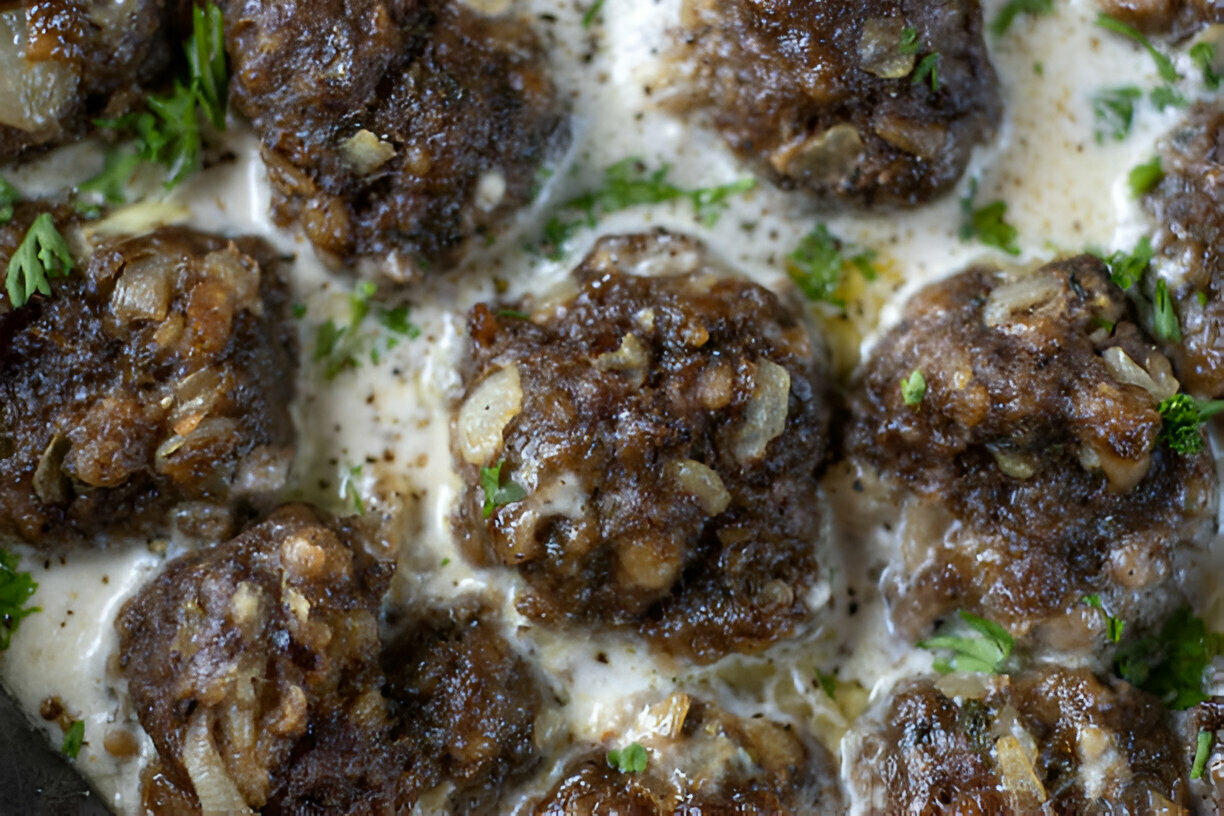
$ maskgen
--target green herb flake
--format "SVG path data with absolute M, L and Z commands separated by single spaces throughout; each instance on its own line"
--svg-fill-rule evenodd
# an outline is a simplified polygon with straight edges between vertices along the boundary
M 361 358 L 368 355 L 373 364 L 379 364 L 387 352 L 397 347 L 403 338 L 414 339 L 420 336 L 421 330 L 409 320 L 410 309 L 405 305 L 389 309 L 373 300 L 378 288 L 373 283 L 366 281 L 358 284 L 349 297 L 349 317 L 347 325 L 341 326 L 330 318 L 317 326 L 313 356 L 314 361 L 324 363 L 323 374 L 330 381 L 345 370 L 354 369 L 361 365 Z M 383 329 L 366 330 L 362 324 L 371 314 Z
M 449 565 L 452 560 L 448 557 L 444 557 L 441 561 L 440 566 L 445 567 Z
M 20 199 L 20 195 L 19 191 L 2 177 L 0 177 L 0 224 L 8 223 L 12 218 L 14 214 L 14 206 Z
M 18 248 L 9 261 L 6 278 L 6 288 L 12 307 L 17 308 L 25 305 L 36 291 L 44 295 L 51 295 L 49 278 L 65 277 L 73 270 L 73 260 L 68 245 L 55 227 L 51 214 L 43 212 L 34 220 Z
M 78 756 L 83 743 L 85 725 L 82 720 L 74 720 L 68 729 L 64 732 L 61 748 L 62 753 L 66 756 L 75 760 Z
M 19 560 L 17 556 L 0 548 L 0 651 L 8 650 L 12 637 L 22 620 L 30 614 L 41 611 L 39 607 L 27 607 L 26 603 L 39 587 L 29 573 L 18 571 Z
M 1164 400 L 1157 406 L 1162 418 L 1162 427 L 1157 440 L 1167 443 L 1172 451 L 1185 455 L 1193 455 L 1198 453 L 1205 447 L 1201 429 L 1207 419 L 1224 410 L 1224 400 L 1200 401 L 1187 394 L 1179 393 Z
M 1209 298 L 1205 291 L 1198 291 L 1196 294 L 1196 300 L 1200 306 L 1205 307 L 1208 305 Z
M 1215 733 L 1207 729 L 1200 729 L 1197 736 L 1195 753 L 1190 778 L 1199 780 L 1203 775 L 1214 741 Z
M 918 643 L 919 647 L 931 650 L 948 650 L 952 652 L 951 658 L 940 657 L 934 661 L 934 669 L 942 674 L 957 671 L 988 673 L 998 673 L 1014 648 L 1013 638 L 1003 627 L 998 624 L 961 609 L 959 616 L 969 627 L 978 633 L 981 637 L 965 637 L 946 635 L 934 637 Z
M 1158 635 L 1140 638 L 1122 646 L 1116 657 L 1115 668 L 1122 679 L 1158 697 L 1166 706 L 1178 710 L 1189 708 L 1208 698 L 1203 692 L 1203 675 L 1210 662 L 1221 650 L 1221 637 L 1207 631 L 1204 622 L 1186 606 L 1173 613 Z
M 1128 181 L 1132 197 L 1137 198 L 1142 196 L 1149 192 L 1160 182 L 1164 175 L 1160 156 L 1156 156 L 1149 161 L 1134 167 L 1129 173 Z
M 1179 321 L 1168 290 L 1167 282 L 1162 279 L 1157 281 L 1153 301 L 1153 336 L 1162 341 L 1179 342 L 1182 338 Z
M 649 760 L 649 753 L 640 743 L 634 742 L 623 749 L 611 749 L 607 755 L 607 761 L 609 766 L 616 769 L 622 773 L 640 773 L 645 771 Z
M 1006 222 L 1007 204 L 1001 199 L 981 207 L 974 207 L 978 184 L 976 178 L 970 182 L 968 193 L 961 199 L 961 206 L 964 217 L 958 235 L 963 242 L 975 238 L 985 245 L 993 247 L 1011 255 L 1020 255 L 1020 249 L 1016 242 L 1018 235 L 1017 229 Z
M 847 266 L 855 268 L 868 280 L 874 280 L 878 273 L 874 266 L 875 254 L 872 250 L 853 247 L 833 236 L 824 224 L 819 224 L 801 239 L 795 250 L 787 256 L 787 272 L 803 294 L 811 301 L 828 303 L 844 308 L 844 302 L 835 295 L 843 280 Z
M 530 320 L 530 316 L 523 312 L 510 309 L 500 309 L 495 312 L 496 316 L 510 319 L 523 320 Z
M 913 27 L 904 27 L 902 32 L 898 50 L 901 54 L 910 55 L 916 55 L 922 50 L 924 46 L 918 36 L 917 29 Z
M 1129 135 L 1133 123 L 1135 102 L 1143 96 L 1139 88 L 1132 86 L 1125 86 L 1101 91 L 1093 96 L 1091 100 L 1095 119 L 1094 136 L 1097 143 L 1103 143 L 1106 138 L 1111 138 L 1119 142 Z
M 358 485 L 363 469 L 360 464 L 347 469 L 342 476 L 339 491 L 341 499 L 350 502 L 353 509 L 357 515 L 365 515 L 365 505 Z
M 1080 601 L 1088 606 L 1098 610 L 1106 617 L 1106 624 L 1107 636 L 1109 640 L 1115 643 L 1120 642 L 1122 635 L 1125 623 L 1122 619 L 1114 617 L 1107 612 L 1099 595 L 1100 594 L 1093 594 L 1085 595 Z
M 1186 107 L 1189 103 L 1187 98 L 1170 85 L 1162 85 L 1152 89 L 1149 93 L 1149 98 L 1158 111 L 1162 111 L 1170 107 Z
M 587 8 L 582 17 L 581 22 L 583 28 L 589 28 L 601 13 L 606 0 L 596 0 Z
M 1022 14 L 1026 14 L 1034 16 L 1051 13 L 1053 9 L 1053 0 L 1008 0 L 993 19 L 989 26 L 991 32 L 996 38 L 1005 34 L 1017 17 Z
M 939 67 L 941 60 L 941 54 L 934 52 L 923 57 L 919 62 L 913 72 L 912 84 L 918 85 L 929 81 L 932 92 L 939 92 Z
M 482 467 L 480 471 L 480 484 L 484 493 L 483 518 L 489 518 L 495 508 L 505 505 L 521 501 L 527 496 L 527 491 L 519 484 L 508 478 L 503 482 L 501 471 L 506 460 L 502 459 L 493 467 Z
M 1189 55 L 1194 65 L 1202 71 L 1204 85 L 1210 90 L 1218 90 L 1221 85 L 1221 75 L 1214 71 L 1216 52 L 1213 44 L 1201 41 L 1190 48 Z
M 836 685 L 836 676 L 830 673 L 817 672 L 816 680 L 819 686 L 830 699 L 835 699 Z
M 1177 71 L 1171 59 L 1156 48 L 1147 37 L 1130 25 L 1107 14 L 1100 14 L 1095 22 L 1097 26 L 1126 37 L 1143 47 L 1150 55 L 1162 80 L 1167 83 L 1174 83 L 1183 78 Z
M 916 407 L 920 405 L 926 395 L 927 384 L 924 376 L 920 370 L 916 368 L 911 372 L 909 376 L 902 380 L 900 385 L 902 397 L 905 405 L 912 407 Z
M 219 130 L 225 130 L 228 74 L 224 41 L 224 28 L 222 12 L 215 4 L 210 3 L 205 7 L 193 7 L 193 32 L 185 46 L 190 72 L 192 88 L 206 117 Z
M 1140 280 L 1152 261 L 1154 254 L 1149 237 L 1145 236 L 1139 240 L 1132 252 L 1117 251 L 1102 259 L 1110 269 L 1111 279 L 1115 285 L 1124 290 L 1128 290 Z

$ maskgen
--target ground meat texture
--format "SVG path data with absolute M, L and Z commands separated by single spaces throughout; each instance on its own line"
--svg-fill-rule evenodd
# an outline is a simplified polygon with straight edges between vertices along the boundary
M 391 274 L 410 276 L 430 266 L 454 263 L 471 237 L 487 234 L 530 198 L 535 175 L 553 146 L 563 140 L 565 126 L 540 46 L 530 29 L 517 19 L 484 17 L 460 3 L 446 0 L 333 0 L 269 4 L 252 0 L 230 0 L 226 10 L 227 47 L 233 62 L 233 97 L 236 107 L 255 121 L 273 189 L 273 216 L 282 226 L 297 220 L 317 249 L 333 260 L 394 254 Z
M 801 738 L 792 726 L 761 718 L 740 719 L 700 700 L 678 693 L 647 710 L 663 715 L 657 722 L 665 723 L 664 730 L 641 740 L 650 755 L 645 772 L 628 774 L 610 766 L 607 745 L 576 757 L 563 771 L 562 780 L 533 808 L 536 816 L 591 816 L 616 813 L 650 816 L 713 813 L 732 815 L 833 813 L 842 810 L 832 758 L 817 742 Z
M 52 280 L 52 297 L 37 295 L 22 308 L 12 309 L 6 295 L 0 295 L 0 490 L 0 529 L 37 545 L 113 533 L 131 536 L 166 532 L 169 511 L 179 502 L 221 507 L 259 503 L 283 486 L 295 438 L 287 407 L 292 396 L 296 341 L 288 319 L 288 297 L 276 255 L 259 239 L 230 239 L 178 229 L 163 229 L 149 235 L 103 243 L 90 254 L 80 251 L 70 277 Z M 5 266 L 38 209 L 21 204 L 12 222 L 0 228 L 0 266 Z M 61 231 L 70 236 L 74 232 L 61 218 Z
M 1171 265 L 1183 278 L 1172 288 L 1184 342 L 1170 351 L 1185 389 L 1201 397 L 1224 397 L 1224 103 L 1198 104 L 1181 124 L 1164 140 L 1161 158 L 1164 177 L 1143 201 L 1158 226 L 1157 244 Z
M 667 104 L 682 113 L 710 121 L 735 152 L 785 189 L 801 189 L 826 202 L 846 202 L 869 207 L 915 206 L 951 188 L 963 172 L 974 146 L 991 138 L 1001 111 L 996 78 L 982 37 L 982 13 L 977 0 L 932 3 L 919 0 L 834 0 L 818 3 L 789 0 L 774 2 L 686 0 L 681 41 L 674 52 Z M 919 68 L 938 59 L 937 75 Z
M 895 623 L 911 634 L 958 606 L 999 621 L 1019 635 L 1040 619 L 1077 609 L 1084 594 L 1102 592 L 1118 617 L 1144 611 L 1126 606 L 1170 577 L 1172 549 L 1210 527 L 1216 485 L 1209 454 L 1177 455 L 1157 440 L 1162 425 L 1157 403 L 1179 388 L 1168 362 L 1137 327 L 1127 300 L 1097 259 L 1084 255 L 1013 276 L 989 269 L 974 269 L 927 287 L 910 300 L 900 324 L 878 343 L 853 398 L 848 443 L 852 455 L 878 469 L 916 497 L 909 510 L 909 539 L 884 585 Z M 901 384 L 916 370 L 925 377 L 925 394 L 917 404 L 906 405 Z
M 116 118 L 142 102 L 146 88 L 163 80 L 167 66 L 178 52 L 185 3 L 175 0 L 133 0 L 78 2 L 74 0 L 34 0 L 0 9 L 0 162 L 8 161 L 31 149 L 61 144 L 92 129 L 95 118 Z
M 845 768 L 850 769 L 848 794 L 857 812 L 990 814 L 1057 813 L 1173 813 L 1186 806 L 1190 748 L 1173 733 L 1168 713 L 1157 699 L 1117 679 L 1101 680 L 1087 671 L 1047 667 L 1007 676 L 965 675 L 904 680 L 861 718 L 843 744 Z
M 1099 5 L 1104 12 L 1131 25 L 1148 34 L 1166 34 L 1178 39 L 1188 36 L 1208 23 L 1224 23 L 1224 0 L 1099 0 Z
M 478 562 L 515 566 L 528 583 L 518 607 L 527 617 L 553 624 L 567 621 L 632 626 L 666 650 L 706 662 L 729 652 L 756 651 L 793 631 L 811 612 L 805 598 L 818 573 L 813 549 L 822 518 L 815 474 L 826 451 L 826 366 L 821 343 L 777 297 L 759 286 L 714 274 L 701 246 L 688 239 L 660 234 L 603 238 L 576 271 L 577 294 L 523 319 L 514 312 L 477 306 L 470 315 L 471 344 L 462 371 L 465 392 L 455 422 L 454 447 L 466 485 L 455 525 L 468 556 Z M 500 464 L 500 481 L 525 488 L 525 499 L 487 508 L 481 470 Z

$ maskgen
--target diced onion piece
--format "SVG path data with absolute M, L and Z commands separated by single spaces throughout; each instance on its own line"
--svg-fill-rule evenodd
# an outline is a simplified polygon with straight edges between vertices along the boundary
M 369 130 L 362 128 L 340 145 L 340 153 L 348 164 L 360 175 L 366 175 L 380 168 L 395 155 L 394 145 L 380 139 Z
M 628 332 L 622 339 L 617 350 L 599 355 L 594 362 L 599 369 L 631 372 L 643 369 L 648 361 L 646 349 L 636 335 Z
M 1057 294 L 1063 285 L 1058 278 L 1047 274 L 1033 274 L 1021 277 L 998 286 L 991 291 L 984 309 L 983 318 L 986 325 L 990 327 L 998 326 L 1008 322 L 1012 315 L 1019 313 L 1049 300 Z
M 168 256 L 156 255 L 137 260 L 128 264 L 117 282 L 109 304 L 112 313 L 122 327 L 136 320 L 162 321 L 167 317 L 173 288 L 174 260 Z
M 884 79 L 895 79 L 907 76 L 913 71 L 916 55 L 912 53 L 903 53 L 901 47 L 905 26 L 904 20 L 900 17 L 874 17 L 863 21 L 857 51 L 861 68 L 869 73 Z
M 758 459 L 764 454 L 768 443 L 781 434 L 785 428 L 789 405 L 790 373 L 783 367 L 763 358 L 757 364 L 754 392 L 745 408 L 744 423 L 736 434 L 733 450 L 735 456 L 742 464 Z
M 191 216 L 191 209 L 181 204 L 163 201 L 143 201 L 118 209 L 104 219 L 81 226 L 81 233 L 91 244 L 97 240 L 121 236 L 136 236 L 146 234 L 162 226 L 184 222 Z
M 1037 457 L 1031 453 L 1009 449 L 1001 446 L 988 445 L 988 449 L 1000 470 L 1005 474 L 1013 478 L 1024 480 L 1029 479 L 1037 473 L 1039 467 Z
M 203 260 L 203 266 L 208 275 L 222 281 L 231 292 L 234 303 L 240 308 L 258 311 L 259 301 L 260 269 L 254 263 L 242 257 L 232 245 L 223 250 L 209 253 Z
M 30 61 L 26 57 L 29 44 L 25 8 L 19 4 L 17 8 L 0 13 L 0 123 L 30 133 L 45 131 L 55 132 L 58 128 L 58 120 L 68 113 L 73 94 L 78 84 L 78 78 L 70 66 L 57 60 Z
M 183 739 L 182 761 L 196 793 L 202 812 L 206 814 L 250 814 L 251 812 L 235 784 L 228 774 L 212 741 L 209 731 L 209 718 L 206 709 L 200 709 L 192 718 Z
M 729 506 L 731 498 L 717 472 L 702 463 L 689 459 L 670 461 L 666 467 L 668 477 L 684 491 L 697 499 L 698 503 L 708 515 L 713 516 L 720 514 Z
M 1038 802 L 1045 802 L 1047 794 L 1029 758 L 1025 753 L 1019 741 L 1014 736 L 1008 735 L 998 739 L 995 744 L 998 764 L 1003 780 L 1003 785 L 1008 791 L 1025 799 L 1034 799 Z
M 509 365 L 498 370 L 486 377 L 472 392 L 460 409 L 457 419 L 457 432 L 460 451 L 465 461 L 472 464 L 485 465 L 491 463 L 502 444 L 502 435 L 506 426 L 522 409 L 523 394 L 519 372 L 515 365 Z
M 853 171 L 858 165 L 864 149 L 864 143 L 857 129 L 851 124 L 843 123 L 796 143 L 789 144 L 773 152 L 769 161 L 778 172 L 791 175 L 801 174 L 818 181 L 831 182 Z
M 1178 392 L 1180 385 L 1171 375 L 1161 377 L 1159 382 L 1146 370 L 1136 362 L 1120 347 L 1111 347 L 1103 351 L 1101 356 L 1111 376 L 1120 383 L 1136 385 L 1149 392 L 1157 404 Z

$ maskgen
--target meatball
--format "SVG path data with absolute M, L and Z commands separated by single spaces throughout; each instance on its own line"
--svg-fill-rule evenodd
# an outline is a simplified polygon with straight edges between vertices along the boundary
M 1224 23 L 1224 0 L 1097 0 L 1103 11 L 1149 34 L 1166 34 L 1178 39 L 1188 36 L 1208 23 Z
M 445 782 L 455 787 L 450 800 L 460 813 L 496 798 L 502 779 L 529 768 L 535 757 L 533 726 L 541 696 L 527 667 L 472 605 L 422 615 L 386 648 L 379 635 L 379 611 L 393 568 L 368 554 L 361 529 L 300 505 L 286 507 L 232 541 L 176 559 L 119 614 L 120 662 L 142 725 L 152 738 L 163 764 L 145 791 L 146 804 L 186 802 L 190 810 L 229 812 L 249 806 L 275 812 L 408 812 L 423 793 Z
M 233 97 L 236 107 L 255 122 L 273 189 L 272 215 L 281 226 L 297 219 L 318 251 L 338 262 L 362 256 L 394 255 L 391 274 L 410 277 L 433 265 L 454 263 L 471 237 L 487 234 L 530 198 L 536 172 L 566 131 L 555 88 L 547 74 L 543 51 L 530 29 L 518 19 L 484 17 L 463 4 L 446 0 L 331 0 L 269 4 L 250 0 L 229 0 L 226 15 L 227 46 L 233 62 Z
M 1187 775 L 1190 765 L 1187 743 L 1175 736 L 1167 710 L 1155 698 L 1117 679 L 1101 680 L 1085 670 L 1045 667 L 1010 676 L 955 676 L 941 679 L 921 678 L 903 681 L 861 718 L 842 745 L 854 812 L 993 814 L 1054 813 L 1137 813 L 1178 812 L 1187 805 Z
M 169 510 L 181 501 L 222 507 L 260 502 L 283 486 L 295 438 L 287 406 L 292 395 L 296 340 L 288 319 L 288 296 L 278 257 L 259 239 L 230 239 L 169 227 L 144 236 L 103 243 L 89 255 L 79 251 L 71 275 L 52 281 L 52 296 L 35 295 L 26 305 L 13 309 L 6 293 L 0 300 L 0 530 L 39 545 L 109 533 L 139 535 L 164 533 Z M 12 222 L 0 228 L 0 265 L 6 265 L 38 212 L 37 205 L 19 205 Z M 62 232 L 72 237 L 62 211 L 57 213 Z
M 915 206 L 951 189 L 964 170 L 974 146 L 991 138 L 1001 113 L 997 81 L 982 37 L 982 13 L 977 0 L 932 3 L 921 0 L 829 0 L 819 3 L 788 0 L 773 2 L 686 0 L 681 41 L 673 55 L 671 108 L 710 121 L 734 152 L 785 189 L 802 189 L 825 202 L 846 202 L 868 207 Z
M 735 814 L 800 814 L 837 812 L 841 805 L 832 758 L 817 742 L 800 738 L 791 725 L 760 718 L 740 719 L 700 700 L 677 693 L 646 711 L 666 727 L 641 741 L 649 752 L 645 772 L 624 772 L 610 765 L 607 749 L 602 747 L 575 758 L 563 771 L 561 780 L 534 808 L 536 816 L 591 816 L 606 813 L 628 813 L 655 816 L 704 813 Z
M 10 161 L 30 149 L 61 144 L 90 130 L 95 119 L 123 115 L 143 100 L 146 87 L 159 83 L 177 51 L 182 18 L 188 5 L 178 0 L 124 0 L 86 3 L 61 0 L 29 0 L 0 11 L 0 162 Z
M 909 510 L 910 538 L 885 584 L 895 624 L 912 635 L 950 609 L 961 607 L 996 620 L 1020 635 L 1041 619 L 1073 611 L 1086 593 L 1101 593 L 1117 617 L 1137 614 L 1144 591 L 1169 586 L 1172 549 L 1211 527 L 1216 483 L 1210 454 L 1179 455 L 1159 441 L 1162 424 L 1158 403 L 1179 389 L 1168 362 L 1136 325 L 1129 303 L 1097 258 L 1083 256 L 1049 264 L 1031 273 L 1011 275 L 991 269 L 973 269 L 924 289 L 911 300 L 899 325 L 878 343 L 854 396 L 848 446 L 856 459 L 874 466 L 916 497 Z M 915 372 L 926 382 L 914 393 Z
M 477 563 L 515 566 L 528 583 L 517 604 L 525 616 L 548 623 L 580 622 L 630 626 L 670 652 L 706 662 L 729 652 L 756 651 L 795 630 L 811 611 L 807 598 L 817 576 L 814 546 L 823 518 L 815 474 L 825 454 L 828 417 L 824 348 L 793 312 L 760 286 L 715 274 L 700 245 L 688 238 L 656 234 L 603 238 L 575 271 L 578 293 L 531 316 L 479 305 L 470 314 L 471 345 L 462 367 L 464 394 L 455 422 L 454 447 L 466 484 L 456 522 L 465 553 Z
M 1144 204 L 1159 226 L 1157 244 L 1182 276 L 1181 283 L 1172 287 L 1184 342 L 1171 350 L 1178 374 L 1189 391 L 1203 397 L 1224 397 L 1224 102 L 1197 105 L 1165 141 L 1162 152 L 1163 179 L 1144 199 Z

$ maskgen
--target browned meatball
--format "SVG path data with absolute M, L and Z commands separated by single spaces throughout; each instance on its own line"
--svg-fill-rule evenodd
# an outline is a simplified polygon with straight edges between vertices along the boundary
M 471 237 L 488 233 L 529 198 L 534 176 L 553 143 L 564 136 L 561 112 L 540 46 L 530 29 L 516 18 L 487 18 L 451 0 L 318 0 L 270 4 L 253 0 L 229 0 L 226 13 L 227 46 L 234 65 L 233 95 L 236 107 L 255 121 L 274 191 L 273 216 L 283 226 L 297 219 L 318 250 L 336 260 L 395 254 L 394 275 L 412 276 L 433 264 L 453 263 Z
M 575 272 L 579 292 L 569 300 L 539 310 L 530 320 L 479 306 L 470 313 L 471 346 L 462 370 L 465 394 L 457 415 L 454 446 L 466 484 L 456 525 L 471 559 L 517 567 L 529 585 L 519 609 L 534 620 L 628 624 L 671 652 L 707 662 L 731 651 L 754 651 L 792 632 L 811 612 L 806 597 L 818 573 L 813 548 L 822 517 L 815 473 L 826 451 L 826 367 L 822 344 L 776 296 L 759 286 L 715 274 L 698 243 L 661 233 L 602 239 Z M 481 470 L 499 463 L 503 491 L 512 483 L 526 489 L 525 499 L 487 508 Z
M 167 512 L 183 500 L 221 506 L 260 499 L 283 486 L 295 438 L 287 406 L 292 395 L 296 342 L 287 315 L 288 296 L 277 256 L 259 239 L 230 239 L 179 229 L 163 229 L 149 235 L 104 243 L 87 256 L 81 252 L 69 277 L 53 280 L 51 297 L 38 296 L 14 310 L 5 293 L 0 300 L 0 529 L 36 544 L 96 536 L 100 533 L 155 534 L 167 530 Z M 12 222 L 0 227 L 0 267 L 5 267 L 40 208 L 21 204 Z M 61 231 L 74 234 L 59 212 Z
M 977 0 L 829 0 L 817 3 L 793 0 L 771 2 L 686 0 L 682 41 L 675 52 L 673 108 L 708 119 L 735 152 L 785 189 L 800 188 L 825 201 L 836 200 L 867 206 L 915 206 L 951 188 L 963 172 L 974 146 L 991 138 L 1001 111 L 995 74 L 982 38 L 982 13 Z
M 654 707 L 671 730 L 643 739 L 649 755 L 645 772 L 624 772 L 610 766 L 606 746 L 574 759 L 564 771 L 562 780 L 534 807 L 536 816 L 592 816 L 611 813 L 651 816 L 712 813 L 733 815 L 835 813 L 841 809 L 832 758 L 818 743 L 800 738 L 792 726 L 762 718 L 740 719 L 707 703 L 678 693 Z
M 96 118 L 120 116 L 142 101 L 146 88 L 163 80 L 166 67 L 178 52 L 182 13 L 188 5 L 180 0 L 123 0 L 116 2 L 61 0 L 28 0 L 24 3 L 9 3 L 0 8 L 0 162 L 11 160 L 26 150 L 62 143 L 91 129 Z
M 1143 201 L 1159 227 L 1157 243 L 1183 277 L 1181 285 L 1173 287 L 1184 343 L 1171 351 L 1178 373 L 1189 391 L 1203 397 L 1224 397 L 1224 103 L 1198 104 L 1164 142 L 1162 154 L 1163 179 Z
M 423 792 L 447 781 L 455 787 L 449 802 L 461 812 L 495 801 L 504 778 L 529 768 L 536 758 L 533 727 L 541 696 L 526 666 L 472 605 L 413 619 L 405 634 L 384 650 L 379 637 L 379 612 L 392 568 L 366 554 L 361 531 L 351 523 L 329 519 L 305 506 L 289 506 L 227 543 L 179 558 L 125 606 L 119 615 L 120 661 L 142 724 L 157 746 L 162 768 L 146 785 L 145 800 L 156 811 L 174 812 L 175 801 L 205 812 L 228 812 L 246 805 L 272 813 L 326 812 L 331 813 L 407 812 Z
M 1155 698 L 1119 680 L 1100 680 L 1087 671 L 1050 667 L 1009 675 L 904 680 L 861 718 L 843 744 L 851 801 L 866 812 L 987 814 L 1066 813 L 1140 813 L 1173 812 L 1186 805 L 1191 749 L 1173 733 L 1167 712 Z
M 1208 23 L 1224 23 L 1224 0 L 1097 0 L 1103 11 L 1149 34 L 1168 34 L 1178 38 L 1187 36 Z
M 895 622 L 911 634 L 951 609 L 962 607 L 999 621 L 1020 634 L 1043 618 L 1074 609 L 1085 593 L 1102 592 L 1116 616 L 1129 616 L 1144 591 L 1169 584 L 1172 549 L 1210 526 L 1216 486 L 1210 454 L 1180 455 L 1157 443 L 1162 422 L 1157 403 L 1177 389 L 1169 364 L 1136 325 L 1127 300 L 1097 259 L 1085 255 L 1012 276 L 990 269 L 974 269 L 925 288 L 910 301 L 899 325 L 878 342 L 854 400 L 849 449 L 917 496 L 909 511 L 913 531 L 886 586 Z M 906 404 L 902 384 L 917 370 L 925 379 L 925 393 L 916 404 Z M 945 519 L 938 527 L 922 526 L 933 517 Z

